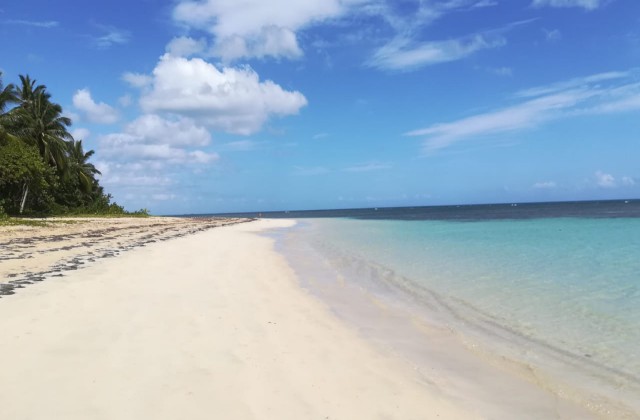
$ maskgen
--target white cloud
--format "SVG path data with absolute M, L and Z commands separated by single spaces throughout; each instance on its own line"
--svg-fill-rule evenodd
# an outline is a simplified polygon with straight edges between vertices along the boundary
M 306 98 L 299 92 L 285 90 L 270 80 L 260 81 L 258 74 L 248 67 L 224 67 L 220 70 L 214 65 L 199 58 L 188 59 L 165 54 L 160 60 L 153 72 L 153 81 L 149 90 L 144 92 L 140 101 L 142 108 L 148 113 L 167 112 L 187 116 L 204 125 L 232 133 L 245 135 L 257 132 L 270 117 L 297 114 L 307 103 Z
M 540 182 L 536 182 L 532 187 L 532 188 L 537 189 L 553 189 L 557 187 L 557 186 L 556 182 L 552 181 L 544 181 Z
M 164 187 L 172 185 L 174 183 L 168 176 L 157 173 L 151 174 L 144 174 L 142 173 L 153 171 L 157 172 L 162 168 L 149 163 L 132 162 L 120 162 L 96 161 L 95 166 L 101 173 L 101 184 L 112 186 L 137 187 Z
M 151 76 L 143 74 L 130 72 L 127 72 L 122 75 L 122 80 L 123 80 L 133 87 L 138 88 L 143 88 L 151 84 L 153 80 Z
M 180 1 L 174 10 L 173 16 L 176 21 L 189 27 L 207 31 L 215 37 L 214 51 L 224 59 L 232 60 L 243 57 L 255 57 L 270 56 L 291 58 L 300 56 L 302 52 L 298 45 L 297 37 L 295 32 L 314 23 L 338 17 L 345 14 L 351 4 L 362 2 L 361 0 L 308 0 L 304 1 L 274 0 L 270 1 L 256 0 L 245 0 L 241 2 L 234 0 L 214 0 L 192 1 Z
M 506 41 L 502 36 L 485 34 L 478 34 L 470 37 L 441 41 L 432 41 L 420 43 L 415 43 L 406 38 L 397 38 L 380 48 L 369 61 L 369 65 L 377 68 L 394 70 L 414 68 L 458 60 L 462 59 L 480 50 L 500 47 L 505 45 Z
M 471 6 L 473 8 L 480 8 L 497 6 L 498 4 L 498 2 L 494 0 L 481 0 Z
M 425 143 L 425 151 L 432 152 L 447 147 L 462 139 L 518 130 L 535 126 L 557 116 L 558 111 L 569 108 L 591 96 L 588 92 L 576 91 L 569 91 L 534 99 L 508 108 L 469 117 L 449 123 L 439 123 L 426 128 L 412 131 L 406 134 L 413 136 L 425 136 L 427 139 Z
M 179 118 L 175 120 L 166 120 L 155 115 L 143 115 L 126 126 L 123 132 L 109 134 L 101 137 L 99 142 L 100 146 L 99 152 L 101 156 L 111 162 L 139 162 L 155 162 L 153 169 L 162 169 L 165 164 L 177 165 L 190 164 L 206 164 L 216 161 L 219 157 L 217 153 L 208 153 L 201 150 L 189 150 L 190 147 L 207 145 L 211 140 L 210 135 L 204 128 L 196 126 L 192 120 L 185 118 Z
M 180 36 L 172 39 L 166 47 L 166 51 L 170 54 L 176 56 L 188 57 L 197 54 L 201 53 L 205 51 L 207 47 L 207 43 L 205 39 L 194 39 L 190 37 Z
M 628 72 L 615 72 L 599 74 L 518 92 L 516 95 L 522 102 L 508 107 L 464 118 L 453 122 L 433 124 L 425 128 L 411 131 L 407 135 L 425 137 L 424 147 L 426 152 L 430 153 L 466 139 L 477 139 L 492 135 L 535 127 L 551 120 L 586 115 L 598 115 L 630 111 L 640 109 L 640 83 L 635 83 L 635 71 Z
M 291 59 L 297 58 L 303 55 L 302 51 L 298 45 L 295 33 L 287 28 L 282 28 L 274 26 L 269 26 L 262 29 L 257 36 L 247 37 L 233 36 L 215 44 L 211 52 L 213 55 L 221 57 L 224 61 L 229 62 L 245 57 L 253 57 L 262 58 L 268 56 L 279 57 L 283 57 Z
M 103 102 L 97 103 L 92 99 L 90 91 L 87 89 L 79 89 L 74 95 L 72 99 L 74 107 L 83 113 L 90 122 L 102 124 L 110 124 L 114 123 L 119 119 L 119 115 L 116 109 Z
M 338 25 L 353 19 L 361 18 L 360 22 L 376 20 L 380 19 L 388 24 L 396 34 L 396 38 L 407 38 L 411 34 L 418 34 L 420 28 L 450 13 L 467 11 L 497 5 L 497 0 L 465 0 L 425 1 L 415 2 L 415 9 L 411 13 L 407 13 L 394 2 L 379 0 L 310 0 L 300 1 L 280 0 L 244 0 L 240 3 L 236 0 L 179 0 L 173 12 L 174 20 L 189 29 L 209 32 L 213 39 L 210 53 L 226 62 L 248 57 L 271 57 L 298 58 L 304 54 L 297 38 L 300 32 L 315 25 Z M 425 49 L 430 46 L 414 40 L 411 36 L 410 44 L 415 44 L 410 49 Z M 433 45 L 434 48 L 446 48 L 448 53 L 454 47 Z M 351 34 L 345 34 L 343 40 L 349 38 Z M 376 27 L 374 31 L 380 34 L 380 28 Z M 392 42 L 387 49 L 394 47 Z M 380 53 L 385 53 L 384 48 Z
M 635 179 L 631 177 L 627 176 L 623 176 L 618 180 L 611 174 L 599 170 L 594 173 L 595 183 L 598 187 L 605 188 L 630 187 L 635 186 L 636 184 Z
M 533 0 L 532 6 L 537 7 L 541 7 L 546 6 L 562 8 L 575 7 L 579 7 L 583 8 L 587 10 L 594 10 L 598 8 L 605 3 L 605 0 Z
M 74 139 L 77 140 L 85 140 L 89 138 L 90 134 L 91 134 L 89 129 L 83 128 L 77 128 L 73 130 L 72 130 L 71 134 Z
M 566 90 L 574 88 L 582 88 L 602 82 L 611 81 L 628 78 L 633 75 L 633 71 L 625 71 L 623 72 L 617 71 L 600 73 L 584 77 L 575 78 L 568 80 L 543 86 L 539 86 L 522 90 L 516 92 L 516 96 L 526 98 L 540 96 Z
M 616 187 L 616 181 L 613 175 L 606 173 L 605 173 L 599 170 L 595 172 L 596 184 L 600 187 L 607 188 L 611 188 Z
M 156 115 L 143 115 L 125 126 L 123 132 L 108 134 L 99 138 L 98 154 L 102 160 L 96 163 L 96 167 L 101 171 L 103 184 L 114 188 L 122 193 L 133 194 L 139 199 L 142 191 L 147 195 L 156 194 L 156 201 L 164 194 L 172 195 L 171 186 L 180 182 L 180 168 L 185 167 L 195 171 L 219 159 L 219 154 L 193 148 L 209 144 L 211 139 L 210 134 L 203 128 L 196 125 L 194 121 L 181 117 L 164 119 Z
M 209 132 L 202 127 L 197 126 L 193 120 L 183 117 L 172 120 L 168 120 L 152 114 L 147 114 L 139 117 L 125 127 L 125 133 L 129 134 L 138 138 L 144 143 L 150 144 L 159 143 L 177 146 L 204 146 L 209 144 L 211 140 L 211 136 Z

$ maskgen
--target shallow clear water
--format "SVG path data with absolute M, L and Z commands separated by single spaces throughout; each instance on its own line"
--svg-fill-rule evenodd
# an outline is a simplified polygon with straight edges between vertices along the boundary
M 441 297 L 456 316 L 451 325 L 465 333 L 484 335 L 491 341 L 495 337 L 488 329 L 507 331 L 517 338 L 515 345 L 526 349 L 529 357 L 527 364 L 544 362 L 535 349 L 545 349 L 569 362 L 573 370 L 583 368 L 611 380 L 612 385 L 636 392 L 640 383 L 640 240 L 640 218 L 564 218 L 500 219 L 465 221 L 437 220 L 361 220 L 341 218 L 302 219 L 298 228 L 288 236 L 289 249 L 307 246 L 328 262 L 332 269 L 349 281 L 366 286 L 372 276 L 391 286 L 403 284 L 412 294 L 433 293 Z

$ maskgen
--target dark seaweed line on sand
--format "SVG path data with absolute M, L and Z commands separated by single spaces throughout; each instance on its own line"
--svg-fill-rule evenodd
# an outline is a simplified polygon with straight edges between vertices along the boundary
M 101 259 L 114 257 L 120 255 L 120 253 L 139 247 L 143 247 L 151 243 L 162 242 L 204 231 L 218 227 L 249 222 L 256 219 L 245 219 L 243 220 L 237 220 L 221 225 L 202 225 L 167 236 L 157 237 L 159 234 L 163 234 L 171 229 L 166 229 L 160 232 L 143 236 L 133 243 L 123 246 L 115 248 L 102 248 L 91 251 L 84 255 L 78 255 L 66 260 L 62 260 L 47 270 L 38 272 L 27 272 L 21 275 L 8 275 L 11 280 L 5 281 L 0 281 L 0 299 L 4 296 L 14 295 L 18 289 L 22 289 L 29 285 L 41 282 L 45 280 L 64 276 L 64 272 L 77 270 L 88 263 Z

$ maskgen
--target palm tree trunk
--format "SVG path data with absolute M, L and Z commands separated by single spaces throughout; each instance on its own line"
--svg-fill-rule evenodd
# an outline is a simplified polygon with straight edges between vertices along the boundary
M 21 202 L 20 210 L 20 214 L 22 214 L 26 201 L 26 200 L 28 193 L 28 186 L 27 182 L 25 182 L 23 188 L 23 194 Z

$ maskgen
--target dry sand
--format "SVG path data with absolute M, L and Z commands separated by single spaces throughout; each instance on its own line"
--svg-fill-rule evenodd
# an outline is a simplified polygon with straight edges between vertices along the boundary
M 271 220 L 221 227 L 166 241 L 150 243 L 113 258 L 92 260 L 82 269 L 66 271 L 63 276 L 28 286 L 14 295 L 0 298 L 0 419 L 404 419 L 453 419 L 478 417 L 445 398 L 403 361 L 376 351 L 298 286 L 294 273 L 273 248 L 273 240 L 258 234 L 263 228 L 283 226 L 292 222 Z M 8 270 L 3 267 L 12 260 L 0 260 L 1 273 L 44 270 L 31 268 L 30 258 Z M 156 239 L 155 234 L 147 239 L 138 238 L 134 243 Z M 0 256 L 7 257 L 8 251 L 4 244 Z M 33 252 L 14 248 L 10 253 Z M 93 255 L 103 252 L 98 245 Z

